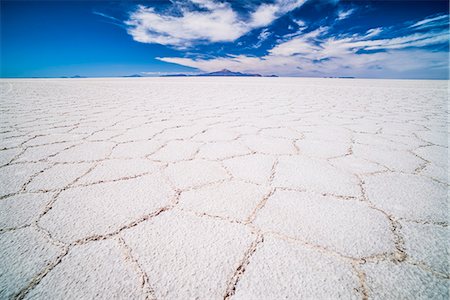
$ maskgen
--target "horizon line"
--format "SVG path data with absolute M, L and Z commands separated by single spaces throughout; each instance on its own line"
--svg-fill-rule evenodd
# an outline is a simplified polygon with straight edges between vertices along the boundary
M 316 76 L 318 77 L 310 76 L 278 76 L 280 75 L 272 76 L 218 76 L 198 76 L 194 75 L 178 76 L 170 76 L 165 75 L 151 76 L 133 76 L 129 75 L 107 76 L 86 76 L 78 75 L 81 77 L 65 76 L 42 76 L 23 77 L 19 76 L 9 77 L 4 77 L 0 76 L 0 79 L 89 79 L 112 78 L 126 78 L 130 79 L 145 78 L 179 78 L 194 77 L 227 78 L 239 77 L 260 78 L 303 78 L 320 79 L 318 78 L 327 79 L 356 79 L 389 80 L 439 80 L 446 81 L 450 80 L 450 77 L 444 78 L 408 78 L 394 77 L 390 78 L 376 77 L 367 77 L 345 76 Z M 183 74 L 182 72 L 177 74 Z

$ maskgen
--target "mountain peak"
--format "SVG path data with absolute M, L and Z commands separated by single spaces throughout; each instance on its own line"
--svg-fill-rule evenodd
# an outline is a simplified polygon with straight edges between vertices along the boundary
M 263 77 L 262 75 L 258 74 L 236 72 L 226 69 L 221 69 L 223 70 L 208 73 L 204 73 L 193 75 L 180 74 L 166 75 L 161 75 L 164 77 L 170 77 L 177 76 L 175 77 L 186 76 L 229 76 L 252 77 Z M 276 75 L 272 75 L 269 77 L 277 77 Z
M 257 77 L 261 77 L 261 75 L 259 74 L 250 74 L 238 72 L 231 71 L 227 69 L 221 69 L 223 70 L 208 73 L 200 74 L 196 76 L 244 76 Z

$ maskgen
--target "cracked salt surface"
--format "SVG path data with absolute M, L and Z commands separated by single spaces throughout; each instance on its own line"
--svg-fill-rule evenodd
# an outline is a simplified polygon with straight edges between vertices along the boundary
M 0 104 L 0 299 L 80 299 L 84 298 L 145 299 L 359 299 L 448 299 L 450 278 L 448 260 L 448 117 L 446 81 L 415 81 L 260 78 L 141 78 L 137 79 L 35 79 L 0 80 L 2 93 Z
M 54 269 L 44 277 L 38 286 L 28 293 L 24 299 L 114 299 L 126 297 L 130 299 L 145 299 L 145 295 L 140 283 L 139 275 L 130 263 L 126 261 L 126 257 L 123 253 L 118 242 L 113 239 L 108 240 L 96 241 L 87 244 L 74 246 L 70 251 Z

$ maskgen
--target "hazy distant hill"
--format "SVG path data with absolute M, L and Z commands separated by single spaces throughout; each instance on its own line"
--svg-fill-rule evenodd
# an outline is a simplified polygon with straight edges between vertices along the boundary
M 162 75 L 159 77 L 185 77 L 190 75 L 182 74 L 165 74 L 167 75 Z M 191 75 L 194 76 L 196 75 Z
M 265 76 L 258 74 L 244 73 L 238 72 L 234 72 L 227 69 L 223 69 L 223 70 L 207 73 L 198 74 L 194 75 L 178 74 L 173 74 L 163 75 L 160 77 L 176 77 L 197 76 L 221 76 L 226 77 L 224 76 L 247 77 L 279 77 L 275 75 Z
M 125 75 L 121 77 L 144 77 L 141 75 L 137 74 L 133 74 L 131 75 Z
M 199 74 L 195 76 L 237 76 L 256 77 L 262 77 L 262 75 L 258 74 L 243 73 L 239 72 L 234 72 L 227 69 L 225 69 L 218 71 L 209 73 Z

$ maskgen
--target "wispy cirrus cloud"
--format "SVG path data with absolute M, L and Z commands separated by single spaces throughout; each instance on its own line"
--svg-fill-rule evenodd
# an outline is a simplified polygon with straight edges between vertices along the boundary
M 273 34 L 267 29 L 265 29 L 261 31 L 257 38 L 257 42 L 253 45 L 253 48 L 257 48 L 261 47 L 261 45 Z
M 285 14 L 302 5 L 306 0 L 278 0 L 271 4 L 261 4 L 255 11 L 251 13 L 249 25 L 252 28 L 256 28 L 266 26 L 276 19 Z
M 350 9 L 346 10 L 342 10 L 338 12 L 338 14 L 337 19 L 339 20 L 343 20 L 349 18 L 355 11 L 355 9 Z
M 91 12 L 95 15 L 99 16 L 105 19 L 106 21 L 105 22 L 118 26 L 122 28 L 126 28 L 127 27 L 123 24 L 122 20 L 119 19 L 104 13 L 96 11 Z
M 368 38 L 370 38 L 378 35 L 384 30 L 380 27 L 376 28 L 374 28 L 367 30 L 365 37 Z
M 128 27 L 128 33 L 137 41 L 143 43 L 154 43 L 181 48 L 187 48 L 198 42 L 231 42 L 254 29 L 264 27 L 268 25 L 281 16 L 303 4 L 306 0 L 277 0 L 270 4 L 262 4 L 258 6 L 246 17 L 241 16 L 229 3 L 212 0 L 188 0 L 192 4 L 202 9 L 193 9 L 189 6 L 181 7 L 179 15 L 174 15 L 157 12 L 154 8 L 141 5 L 134 11 L 130 14 L 129 18 L 125 23 Z
M 410 28 L 422 29 L 436 27 L 444 26 L 448 26 L 449 24 L 449 15 L 438 15 L 438 16 L 426 18 L 411 25 Z

